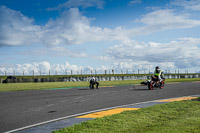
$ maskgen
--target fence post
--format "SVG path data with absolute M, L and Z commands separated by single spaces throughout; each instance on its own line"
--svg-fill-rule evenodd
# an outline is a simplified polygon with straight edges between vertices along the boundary
M 114 76 L 114 69 L 112 69 L 112 73 Z
M 5 77 L 7 75 L 5 70 Z
M 49 77 L 50 75 L 50 69 L 49 71 Z

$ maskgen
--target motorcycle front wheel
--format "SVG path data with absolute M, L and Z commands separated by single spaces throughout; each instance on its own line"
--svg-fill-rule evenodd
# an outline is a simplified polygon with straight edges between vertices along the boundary
M 161 90 L 164 86 L 164 81 L 162 81 L 160 87 Z
M 148 89 L 151 90 L 154 88 L 153 83 L 155 82 L 152 81 L 148 83 Z

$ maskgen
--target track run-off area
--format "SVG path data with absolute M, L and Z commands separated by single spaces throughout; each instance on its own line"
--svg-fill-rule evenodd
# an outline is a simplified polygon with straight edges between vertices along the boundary
M 113 86 L 101 87 L 100 85 L 100 89 L 91 90 L 88 88 L 80 88 L 58 89 L 40 90 L 24 91 L 20 91 L 0 92 L 0 132 L 5 132 L 13 130 L 18 129 L 39 123 L 56 120 L 60 118 L 65 118 L 68 116 L 73 116 L 77 114 L 81 114 L 85 112 L 91 112 L 91 111 L 131 104 L 163 99 L 179 97 L 195 95 L 200 95 L 200 82 L 183 82 L 181 83 L 167 83 L 163 89 L 148 90 L 148 86 L 133 85 Z

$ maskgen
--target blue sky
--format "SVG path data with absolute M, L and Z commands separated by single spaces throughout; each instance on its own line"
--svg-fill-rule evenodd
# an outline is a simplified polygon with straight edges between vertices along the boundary
M 61 74 L 67 71 L 79 72 L 82 70 L 85 74 L 95 70 L 102 74 L 105 70 L 109 70 L 113 69 L 119 73 L 123 70 L 132 72 L 139 69 L 143 72 L 153 70 L 156 65 L 160 66 L 164 71 L 169 70 L 173 71 L 178 70 L 184 72 L 188 70 L 192 72 L 200 71 L 200 38 L 199 34 L 200 28 L 200 0 L 55 0 L 36 0 L 32 1 L 22 0 L 0 0 L 0 62 L 0 76 L 6 73 L 11 73 L 21 74 L 24 70 L 24 73 L 29 74 L 34 70 L 36 74 L 41 72 L 45 74 L 48 70 L 57 71 Z

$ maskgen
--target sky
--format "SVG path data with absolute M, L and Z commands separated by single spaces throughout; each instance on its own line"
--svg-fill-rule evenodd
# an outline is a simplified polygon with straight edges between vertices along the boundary
M 173 72 L 177 71 L 184 72 L 187 70 L 190 72 L 200 72 L 200 0 L 36 0 L 32 1 L 24 0 L 0 0 L 0 75 L 11 74 L 22 75 L 22 73 L 26 75 L 30 74 L 34 71 L 35 74 L 48 74 L 49 70 L 54 74 L 68 74 L 72 72 L 75 74 L 82 73 L 84 74 L 93 72 L 100 73 L 109 72 L 113 70 L 117 73 L 137 73 L 138 69 L 142 74 L 154 70 L 155 66 L 159 66 L 165 72 Z

